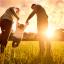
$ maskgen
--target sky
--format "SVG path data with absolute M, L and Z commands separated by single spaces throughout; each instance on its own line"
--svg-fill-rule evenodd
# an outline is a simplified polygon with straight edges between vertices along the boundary
M 4 13 L 7 8 L 11 6 L 16 6 L 20 8 L 21 9 L 20 16 L 20 22 L 19 20 L 20 23 L 25 22 L 27 18 L 31 12 L 32 11 L 31 8 L 31 4 L 35 3 L 38 4 L 42 5 L 45 9 L 47 14 L 48 14 L 48 18 L 49 26 L 54 26 L 54 28 L 64 28 L 64 0 L 0 0 L 0 16 Z M 35 22 L 37 22 L 36 17 L 35 15 L 29 22 L 30 22 L 29 25 L 28 27 L 27 25 L 26 31 L 31 31 L 36 32 L 37 30 L 37 26 L 36 28 L 37 23 Z

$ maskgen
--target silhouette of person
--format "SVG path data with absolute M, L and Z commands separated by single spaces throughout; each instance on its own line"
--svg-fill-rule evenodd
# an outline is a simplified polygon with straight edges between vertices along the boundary
M 11 29 L 13 22 L 14 16 L 18 21 L 19 19 L 18 15 L 19 13 L 19 8 L 15 7 L 9 7 L 1 17 L 0 23 L 1 22 L 0 24 L 2 33 L 1 36 L 0 45 L 1 43 L 1 53 L 3 53 L 5 48 L 7 44 L 8 39 L 11 31 Z
M 28 22 L 36 13 L 37 19 L 37 27 L 39 38 L 40 44 L 39 42 L 40 48 L 40 50 L 43 54 L 44 50 L 43 52 L 44 48 L 44 43 L 43 42 L 45 38 L 45 31 L 47 30 L 48 24 L 48 14 L 47 16 L 45 9 L 40 5 L 34 4 L 33 3 L 31 7 L 33 11 L 31 13 L 28 17 L 26 21 L 27 25 L 28 23 Z
M 48 17 L 44 8 L 40 5 L 32 4 L 31 8 L 33 9 L 32 13 L 30 14 L 26 21 L 27 24 L 28 22 L 36 13 L 37 17 L 37 25 L 38 33 L 41 37 L 42 33 L 42 32 L 46 31 L 44 30 L 47 29 L 48 25 Z

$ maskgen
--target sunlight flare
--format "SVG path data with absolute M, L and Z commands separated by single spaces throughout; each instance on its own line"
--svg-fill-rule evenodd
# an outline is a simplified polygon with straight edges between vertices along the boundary
M 52 26 L 49 26 L 47 30 L 46 31 L 46 37 L 48 38 L 52 38 L 54 36 L 55 32 L 56 29 Z

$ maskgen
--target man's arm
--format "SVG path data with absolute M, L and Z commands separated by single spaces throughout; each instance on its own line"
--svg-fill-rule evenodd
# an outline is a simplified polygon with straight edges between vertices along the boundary
M 34 16 L 35 12 L 33 10 L 32 12 L 29 16 L 26 21 L 27 24 L 29 20 Z
M 19 18 L 16 14 L 13 8 L 10 8 L 10 9 L 12 13 L 17 19 L 18 21 L 19 19 Z

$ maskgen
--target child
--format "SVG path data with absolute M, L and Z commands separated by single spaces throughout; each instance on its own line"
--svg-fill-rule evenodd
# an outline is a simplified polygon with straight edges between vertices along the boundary
M 22 24 L 18 24 L 17 22 L 17 27 L 16 31 L 13 35 L 13 39 L 12 37 L 13 40 L 12 47 L 14 47 L 14 48 L 18 46 L 23 37 L 24 30 L 26 26 L 27 25 Z

